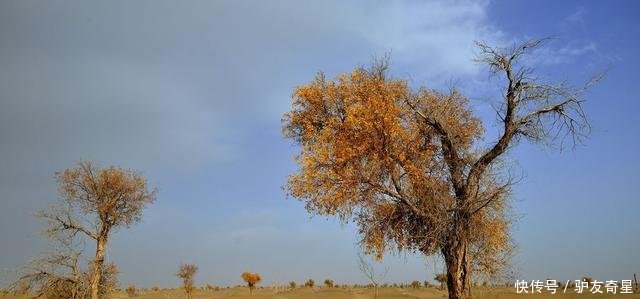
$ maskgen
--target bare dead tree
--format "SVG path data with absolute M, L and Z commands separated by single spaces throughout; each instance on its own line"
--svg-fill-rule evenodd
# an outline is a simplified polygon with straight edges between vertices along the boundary
M 82 252 L 74 250 L 69 244 L 64 244 L 56 252 L 44 257 L 33 260 L 29 264 L 23 271 L 24 272 L 12 286 L 13 289 L 22 289 L 21 292 L 30 291 L 30 298 L 71 298 L 76 299 L 83 298 L 87 298 L 88 292 L 86 281 L 83 279 L 85 276 L 80 267 L 78 262 Z
M 82 252 L 78 247 L 73 245 L 73 239 L 64 237 L 58 238 L 52 237 L 55 242 L 55 250 L 44 257 L 33 260 L 23 271 L 23 273 L 16 282 L 14 282 L 12 288 L 17 289 L 26 289 L 30 290 L 30 298 L 76 299 L 86 299 L 90 298 L 90 279 L 92 272 L 91 267 L 85 268 L 81 268 L 80 261 L 82 257 Z M 99 298 L 105 298 L 107 294 L 116 288 L 118 283 L 117 277 L 118 273 L 117 267 L 113 264 L 107 264 L 102 269 L 101 281 L 99 282 L 100 288 Z
M 389 268 L 386 266 L 382 272 L 377 273 L 374 266 L 370 263 L 366 261 L 362 255 L 358 255 L 358 264 L 360 272 L 366 277 L 373 286 L 374 290 L 373 299 L 377 299 L 378 295 L 378 289 L 381 282 L 385 279 L 387 274 L 388 274 Z

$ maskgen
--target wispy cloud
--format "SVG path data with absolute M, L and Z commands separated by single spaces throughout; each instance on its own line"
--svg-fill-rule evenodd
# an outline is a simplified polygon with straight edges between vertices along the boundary
M 585 26 L 585 18 L 587 14 L 587 10 L 585 7 L 581 6 L 577 8 L 577 10 L 569 15 L 563 20 L 565 24 L 577 24 L 581 26 Z
M 535 50 L 533 53 L 524 60 L 526 64 L 540 66 L 540 67 L 558 65 L 573 63 L 580 59 L 581 59 L 588 55 L 598 55 L 598 48 L 594 41 L 570 41 L 567 43 L 562 43 L 562 41 L 554 40 L 550 40 L 545 46 Z

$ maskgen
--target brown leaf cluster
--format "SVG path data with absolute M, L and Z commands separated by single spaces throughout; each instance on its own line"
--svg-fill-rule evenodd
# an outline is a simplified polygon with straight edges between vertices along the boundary
M 59 184 L 59 192 L 62 198 L 70 205 L 79 207 L 84 214 L 97 215 L 100 221 L 110 226 L 128 226 L 141 220 L 143 207 L 155 201 L 155 190 L 148 191 L 146 180 L 139 174 L 133 171 L 116 167 L 98 168 L 90 162 L 79 162 L 77 168 L 71 168 L 55 174 Z

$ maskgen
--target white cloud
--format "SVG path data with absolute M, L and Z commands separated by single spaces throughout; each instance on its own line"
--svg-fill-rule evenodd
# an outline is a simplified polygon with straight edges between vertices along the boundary
M 597 46 L 593 41 L 586 41 L 572 40 L 568 41 L 558 40 L 552 40 L 547 42 L 541 47 L 532 52 L 530 55 L 524 57 L 522 61 L 526 65 L 530 66 L 547 67 L 557 65 L 568 64 L 576 62 L 579 59 L 583 59 L 587 54 L 595 57 L 600 58 Z
M 407 2 L 393 1 L 371 9 L 368 14 L 361 16 L 363 25 L 358 30 L 380 50 L 392 50 L 394 61 L 398 61 L 401 68 L 417 75 L 429 78 L 456 77 L 475 75 L 479 70 L 479 66 L 473 62 L 474 54 L 474 41 L 483 40 L 493 43 L 500 43 L 503 38 L 501 31 L 491 25 L 487 19 L 487 11 L 488 1 L 437 1 Z
M 563 20 L 567 24 L 572 24 L 570 23 L 581 25 L 579 26 L 584 26 L 585 24 L 585 19 L 587 12 L 586 8 L 582 6 L 580 6 L 576 11 L 572 13 Z

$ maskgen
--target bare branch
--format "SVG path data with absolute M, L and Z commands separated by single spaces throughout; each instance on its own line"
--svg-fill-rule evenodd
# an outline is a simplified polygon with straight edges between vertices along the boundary
M 503 125 L 503 131 L 497 142 L 476 161 L 469 172 L 467 185 L 475 186 L 487 168 L 495 159 L 506 151 L 514 139 L 521 136 L 535 142 L 542 141 L 548 139 L 554 140 L 559 138 L 562 145 L 564 138 L 570 137 L 574 146 L 585 138 L 591 129 L 582 106 L 583 102 L 582 95 L 589 88 L 601 80 L 604 74 L 599 75 L 591 79 L 581 88 L 572 88 L 563 83 L 557 84 L 550 84 L 540 83 L 530 75 L 532 69 L 516 66 L 516 62 L 524 55 L 542 45 L 547 39 L 529 41 L 509 49 L 503 49 L 491 47 L 482 42 L 477 43 L 481 53 L 478 61 L 486 63 L 493 72 L 503 72 L 507 83 L 505 91 L 505 104 L 496 112 Z
M 97 239 L 97 234 L 91 231 L 83 226 L 73 219 L 70 211 L 55 211 L 54 207 L 54 212 L 40 211 L 37 215 L 50 221 L 51 225 L 47 231 L 51 234 L 67 232 L 71 231 L 70 232 L 74 235 L 79 232 L 84 234 L 92 239 Z

